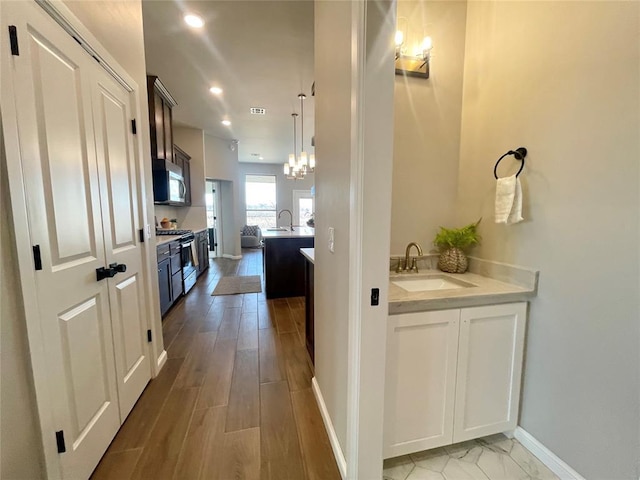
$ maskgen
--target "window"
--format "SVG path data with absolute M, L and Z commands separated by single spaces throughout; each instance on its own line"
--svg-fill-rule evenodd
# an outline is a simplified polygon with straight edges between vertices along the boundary
M 246 225 L 258 225 L 262 229 L 276 226 L 277 205 L 276 204 L 276 176 L 272 175 L 246 175 L 245 179 Z

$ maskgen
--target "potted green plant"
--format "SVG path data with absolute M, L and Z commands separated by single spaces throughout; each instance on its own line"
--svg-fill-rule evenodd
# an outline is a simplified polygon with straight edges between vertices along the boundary
M 465 252 L 471 247 L 479 243 L 481 238 L 477 231 L 477 227 L 481 219 L 476 222 L 457 229 L 450 229 L 441 227 L 434 240 L 434 244 L 440 251 L 440 255 L 438 263 L 438 268 L 442 271 L 449 273 L 465 273 L 468 267 L 468 261 Z

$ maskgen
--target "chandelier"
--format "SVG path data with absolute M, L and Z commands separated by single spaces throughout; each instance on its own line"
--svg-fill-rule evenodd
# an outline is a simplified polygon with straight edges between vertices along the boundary
M 306 175 L 315 171 L 315 154 L 308 155 L 304 148 L 304 100 L 307 96 L 301 92 L 298 96 L 300 100 L 301 132 L 301 150 L 299 156 L 297 153 L 296 130 L 296 121 L 297 113 L 292 113 L 293 123 L 293 153 L 289 154 L 288 163 L 284 163 L 284 173 L 286 178 L 294 180 L 305 178 Z

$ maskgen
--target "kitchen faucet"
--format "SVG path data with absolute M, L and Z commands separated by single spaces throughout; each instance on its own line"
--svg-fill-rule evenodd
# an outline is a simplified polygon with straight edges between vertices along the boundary
M 409 265 L 410 259 L 410 253 L 411 247 L 415 246 L 417 250 L 418 256 L 423 256 L 423 252 L 419 244 L 415 243 L 416 242 L 412 242 L 407 245 L 405 253 L 404 268 L 401 267 L 401 260 L 399 260 L 398 267 L 396 271 L 399 273 L 403 270 L 415 270 L 418 274 L 417 259 L 414 258 L 411 266 Z
M 290 231 L 293 232 L 294 230 L 293 226 L 292 213 L 291 211 L 287 209 L 284 209 L 280 211 L 278 215 L 278 219 L 281 217 L 282 213 L 286 212 L 289 213 L 290 217 Z

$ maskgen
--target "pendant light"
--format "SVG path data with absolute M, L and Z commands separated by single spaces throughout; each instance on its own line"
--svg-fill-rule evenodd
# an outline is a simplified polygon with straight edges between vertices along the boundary
M 288 163 L 284 163 L 284 173 L 287 179 L 296 179 L 296 173 L 298 169 L 298 165 L 296 159 L 296 152 L 297 148 L 296 139 L 296 118 L 298 115 L 296 112 L 291 114 L 293 121 L 293 153 L 290 153 L 288 157 Z
M 300 100 L 301 120 L 301 151 L 299 159 L 299 164 L 300 168 L 305 175 L 308 167 L 308 158 L 307 153 L 304 149 L 304 101 L 306 98 L 306 94 L 301 93 L 297 96 Z

